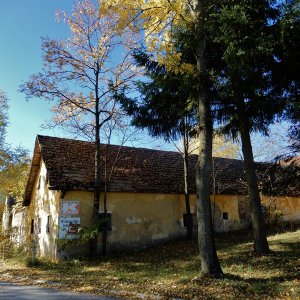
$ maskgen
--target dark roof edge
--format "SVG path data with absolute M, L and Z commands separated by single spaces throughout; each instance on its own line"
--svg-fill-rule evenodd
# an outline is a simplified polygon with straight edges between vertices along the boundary
M 40 166 L 41 154 L 41 148 L 38 140 L 38 136 L 37 136 L 35 141 L 35 145 L 33 153 L 33 158 L 32 158 L 30 170 L 25 190 L 22 205 L 26 206 L 30 205 L 32 190 L 33 192 L 33 187 L 35 182 L 37 173 Z

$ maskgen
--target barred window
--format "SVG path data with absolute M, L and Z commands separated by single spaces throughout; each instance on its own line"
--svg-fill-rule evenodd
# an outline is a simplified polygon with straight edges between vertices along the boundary
M 37 189 L 40 189 L 41 181 L 41 176 L 39 176 L 38 181 Z
M 47 218 L 46 232 L 49 233 L 50 233 L 51 227 L 51 215 L 48 215 Z
M 31 234 L 35 233 L 34 232 L 34 227 L 35 223 L 34 225 L 34 219 L 32 219 L 31 222 Z

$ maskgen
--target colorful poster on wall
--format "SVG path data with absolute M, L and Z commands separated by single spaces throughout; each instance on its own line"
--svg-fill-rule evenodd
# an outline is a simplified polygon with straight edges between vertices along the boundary
M 73 239 L 77 237 L 78 230 L 80 225 L 80 208 L 79 204 L 80 202 L 76 200 L 71 200 L 73 201 L 61 201 L 59 224 L 59 229 L 58 238 L 61 239 Z
M 77 237 L 78 230 L 80 225 L 80 217 L 60 217 L 59 227 L 59 231 L 58 238 L 61 239 L 73 239 Z
M 70 216 L 79 215 L 79 201 L 62 201 L 61 204 L 61 215 L 64 216 Z

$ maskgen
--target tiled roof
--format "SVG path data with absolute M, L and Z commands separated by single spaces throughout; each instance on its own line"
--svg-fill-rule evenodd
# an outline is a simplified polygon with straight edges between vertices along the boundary
M 109 191 L 132 192 L 177 193 L 184 193 L 183 160 L 181 155 L 177 152 L 155 150 L 114 145 L 101 145 L 102 160 L 101 161 L 101 187 L 104 188 L 105 176 L 105 157 L 107 168 L 107 179 Z M 95 145 L 90 142 L 61 138 L 42 136 L 37 136 L 32 166 L 24 198 L 24 206 L 30 203 L 31 195 L 39 167 L 38 163 L 41 157 L 44 161 L 48 172 L 49 184 L 49 188 L 55 190 L 92 190 L 94 185 L 94 177 Z M 214 158 L 214 167 L 215 171 L 212 180 L 212 186 L 215 186 L 215 194 L 246 194 L 246 188 L 243 164 L 241 160 L 218 158 Z M 190 193 L 196 193 L 195 178 L 195 168 L 197 159 L 197 155 L 192 155 L 190 161 L 190 171 L 189 173 Z

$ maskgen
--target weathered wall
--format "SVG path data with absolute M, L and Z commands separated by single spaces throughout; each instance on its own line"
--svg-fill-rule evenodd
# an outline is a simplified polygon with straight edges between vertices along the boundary
M 211 195 L 211 203 L 213 215 L 214 228 L 216 232 L 224 232 L 232 230 L 237 230 L 242 228 L 248 225 L 248 215 L 243 215 L 242 211 L 244 210 L 241 204 L 243 203 L 247 203 L 247 197 L 238 195 Z
M 112 230 L 108 234 L 108 246 L 110 250 L 125 248 L 141 248 L 161 240 L 183 235 L 185 231 L 182 225 L 182 216 L 184 209 L 184 200 L 182 196 L 176 195 L 164 195 L 137 193 L 108 193 L 107 208 L 109 212 L 112 212 Z M 93 206 L 93 193 L 89 192 L 67 192 L 63 200 L 66 201 L 80 201 L 80 217 L 81 226 L 90 226 Z M 101 204 L 103 204 L 103 193 L 101 199 Z
M 11 240 L 16 244 L 19 246 L 26 246 L 27 228 L 28 211 L 27 207 L 22 207 L 24 208 L 17 208 L 19 209 L 14 208 L 12 211 L 12 216 L 11 233 Z
M 114 250 L 128 248 L 142 248 L 163 240 L 185 236 L 185 229 L 183 225 L 183 215 L 185 212 L 185 204 L 184 195 L 170 194 L 136 193 L 128 193 L 112 192 L 108 193 L 107 206 L 108 211 L 112 213 L 112 229 L 108 234 L 108 244 L 109 250 Z M 218 195 L 211 198 L 212 202 L 212 206 L 215 210 L 215 220 L 214 218 L 215 229 L 219 232 L 237 229 L 241 228 L 239 213 L 239 201 L 241 197 L 228 195 L 222 196 Z M 80 222 L 81 226 L 90 226 L 91 222 L 93 195 L 91 192 L 78 192 L 72 191 L 65 194 L 63 201 L 80 201 Z M 191 195 L 191 202 L 192 212 L 196 213 L 195 204 L 196 206 L 195 195 Z M 225 220 L 223 213 L 227 213 L 228 219 Z M 100 202 L 103 206 L 103 193 Z
M 271 206 L 273 210 L 274 209 L 275 209 L 283 214 L 282 219 L 284 221 L 291 221 L 300 222 L 300 197 L 283 197 L 285 196 L 274 197 L 262 196 L 262 202 L 266 207 Z
M 10 220 L 11 213 L 9 209 L 6 206 L 3 211 L 2 220 L 2 232 L 0 233 L 5 233 L 5 231 L 6 231 L 11 227 Z
M 109 245 L 111 249 L 118 249 L 123 247 L 128 248 L 140 248 L 145 247 L 163 240 L 183 236 L 185 232 L 182 221 L 184 209 L 184 199 L 182 195 L 170 194 L 131 193 L 109 193 L 108 198 L 108 210 L 112 212 L 112 230 L 109 234 Z
M 56 244 L 58 229 L 58 220 L 60 191 L 52 191 L 48 189 L 47 172 L 44 162 L 41 159 L 40 167 L 32 195 L 30 207 L 28 207 L 27 228 L 27 234 L 26 239 L 27 243 L 31 243 L 32 239 L 36 241 L 37 249 L 37 253 L 43 256 L 49 256 L 55 259 L 56 253 Z M 31 223 L 34 219 L 34 232 L 31 234 Z M 49 226 L 47 226 L 48 220 L 50 221 Z M 47 227 L 49 228 L 49 232 L 47 232 Z

